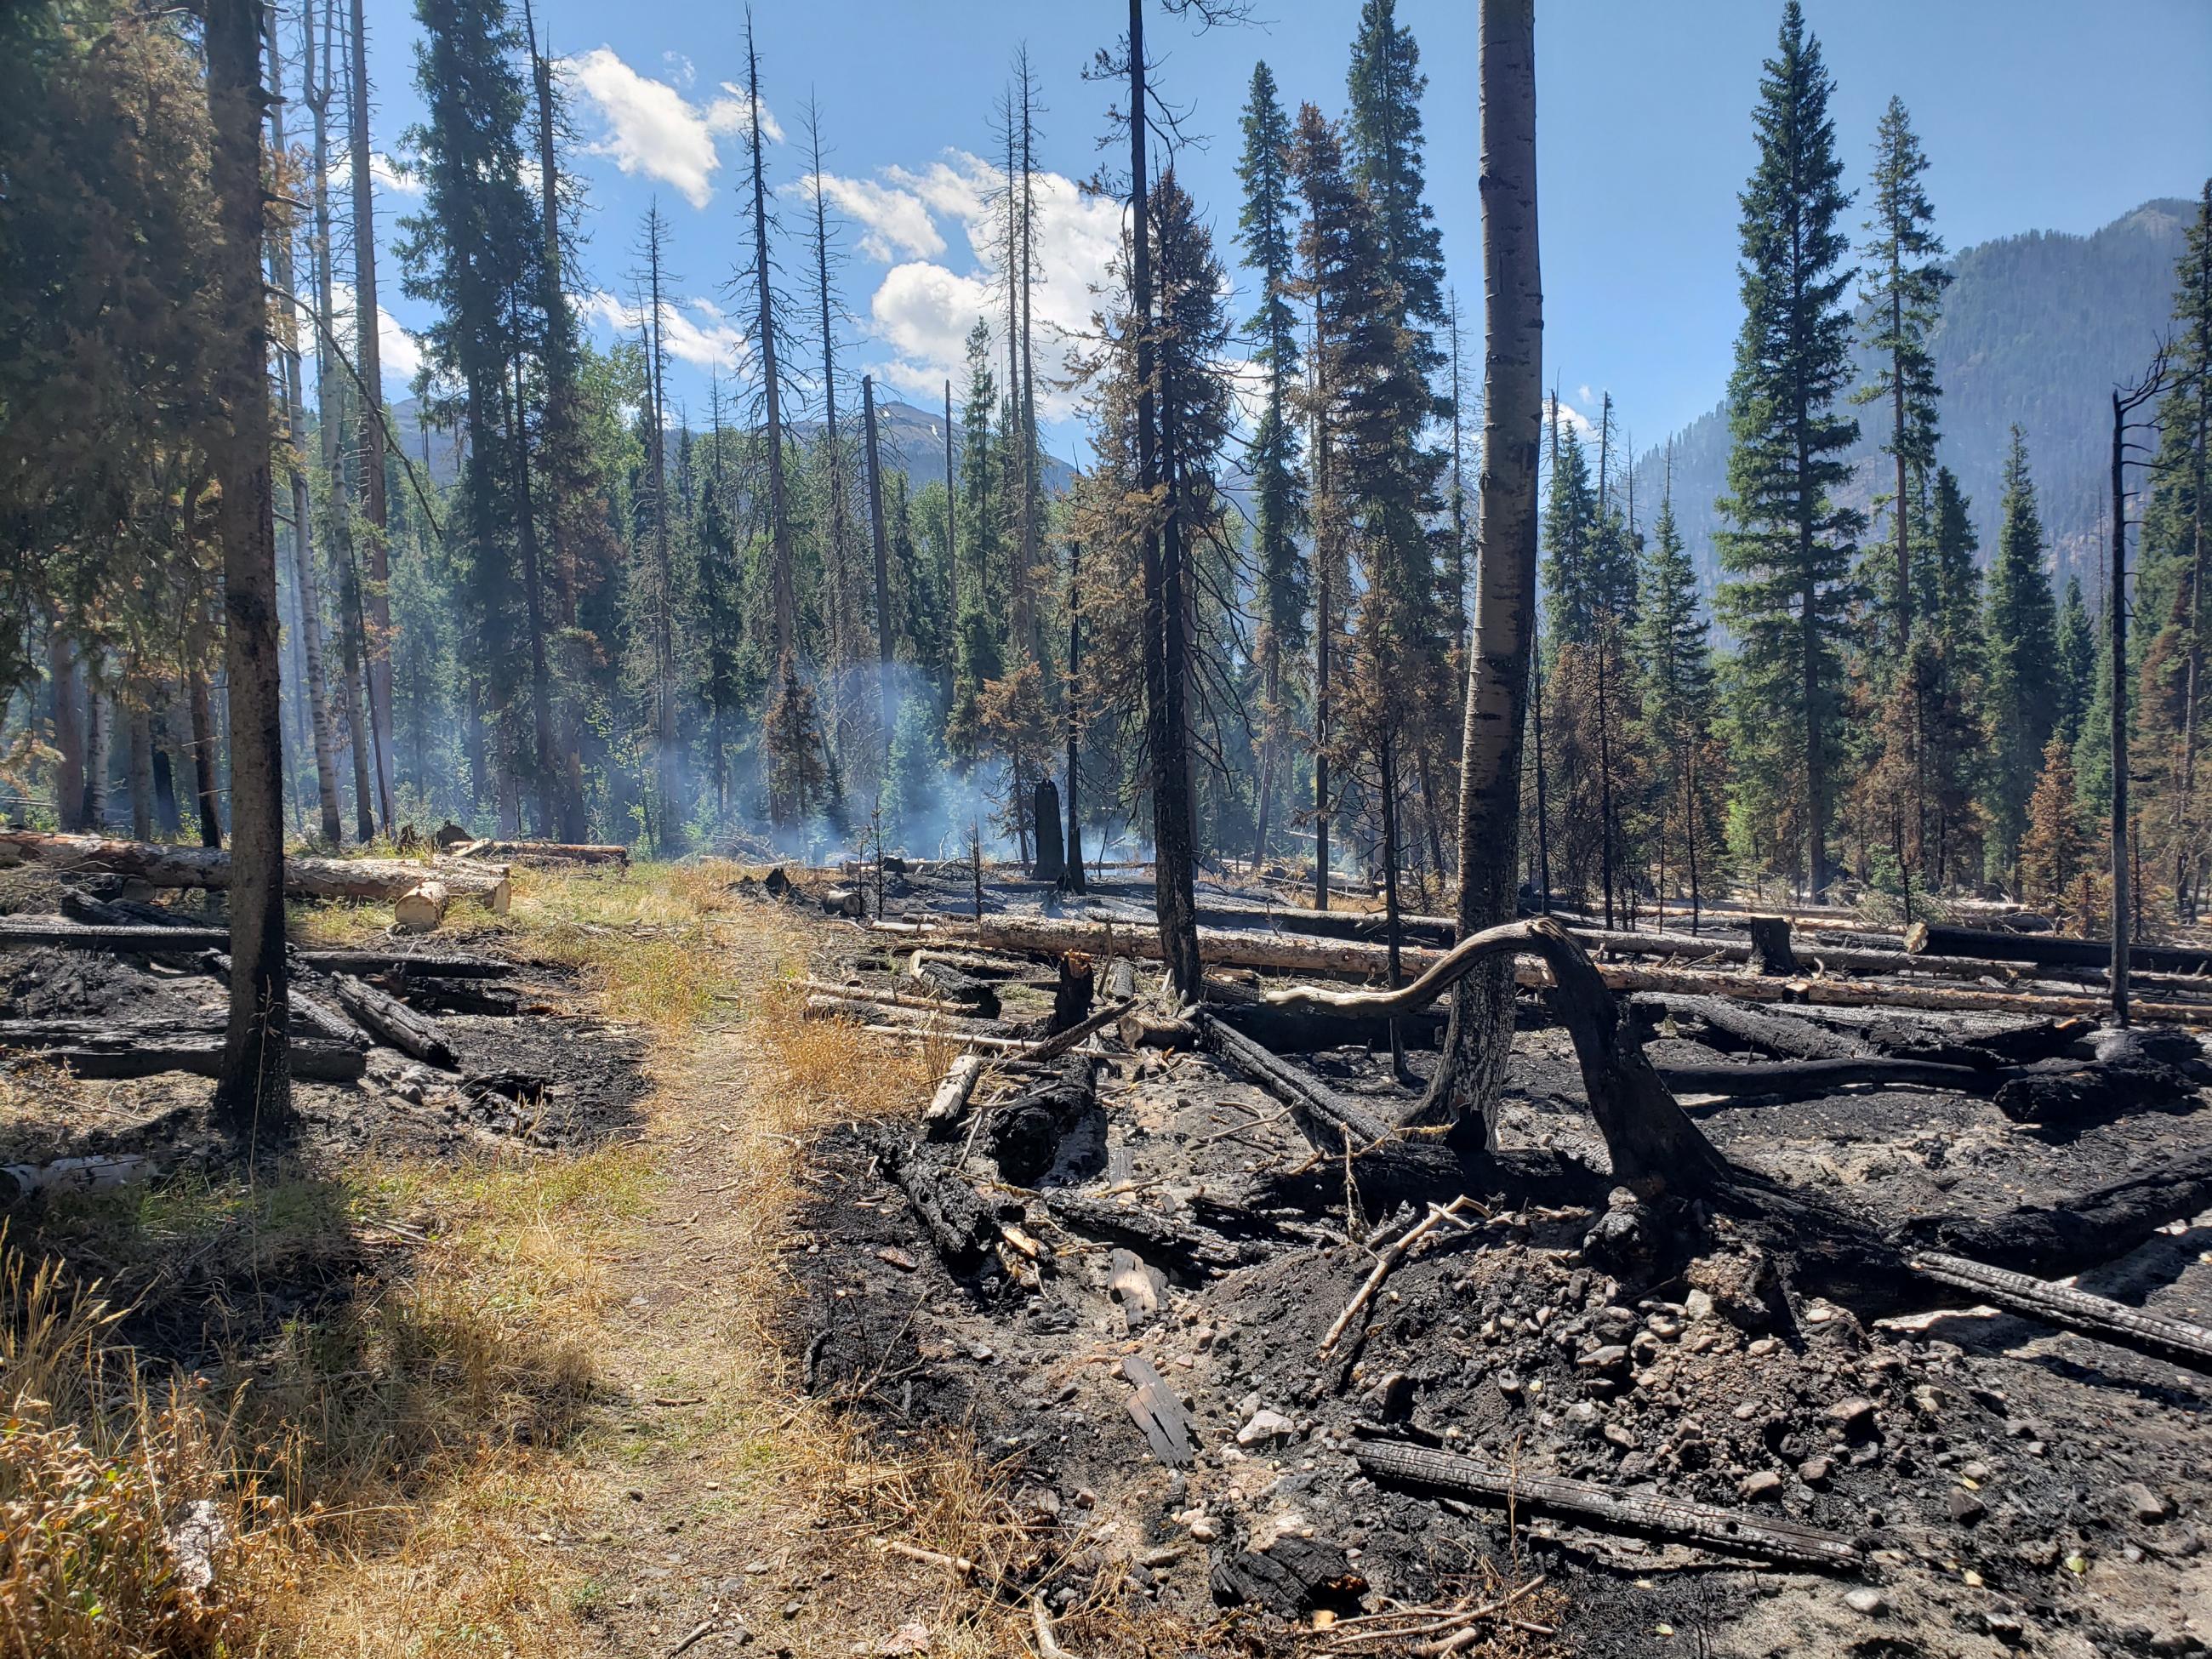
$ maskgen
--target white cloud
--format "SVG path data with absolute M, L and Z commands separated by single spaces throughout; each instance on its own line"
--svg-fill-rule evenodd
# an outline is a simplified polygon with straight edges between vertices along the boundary
M 423 349 L 417 338 L 398 322 L 380 304 L 378 308 L 379 364 L 386 397 L 410 396 L 413 380 L 423 364 Z M 349 283 L 332 283 L 331 331 L 349 356 L 355 351 L 355 290 Z
M 947 377 L 958 380 L 964 375 L 965 342 L 977 316 L 986 313 L 999 299 L 995 289 L 978 278 L 959 275 L 939 264 L 914 260 L 892 267 L 879 284 L 870 309 L 879 340 L 896 355 L 884 368 L 888 380 L 915 394 L 939 394 Z
M 744 331 L 726 321 L 723 311 L 710 300 L 696 298 L 686 300 L 672 299 L 665 302 L 661 329 L 663 345 L 672 358 L 702 368 L 738 368 L 748 360 L 749 350 Z M 591 295 L 586 310 L 618 334 L 631 337 L 640 334 L 646 319 L 646 307 L 625 301 L 603 289 Z
M 671 185 L 696 208 L 704 208 L 712 195 L 712 175 L 721 165 L 715 138 L 750 131 L 750 106 L 736 88 L 724 83 L 726 95 L 701 108 L 669 83 L 641 75 L 605 46 L 564 61 L 563 70 L 595 105 L 606 127 L 603 137 L 586 147 L 588 153 L 611 158 L 624 173 L 641 173 Z M 783 131 L 764 104 L 760 112 L 763 135 L 780 143 Z
M 895 355 L 883 368 L 886 379 L 913 392 L 941 393 L 943 380 L 963 376 L 966 338 L 978 315 L 987 317 L 1002 339 L 1005 308 L 1002 234 L 993 196 L 1004 186 L 1004 174 L 972 154 L 955 151 L 921 172 L 888 167 L 867 189 L 873 220 L 836 192 L 838 181 L 823 180 L 834 200 L 889 245 L 894 239 L 915 255 L 941 252 L 945 245 L 936 222 L 951 220 L 966 234 L 970 269 L 918 258 L 893 265 L 879 284 L 870 307 L 878 339 Z M 1078 395 L 1051 384 L 1066 377 L 1069 351 L 1089 329 L 1098 302 L 1093 290 L 1119 252 L 1123 210 L 1119 202 L 1085 196 L 1072 179 L 1040 172 L 1032 181 L 1037 218 L 1036 285 L 1031 303 L 1041 413 L 1055 417 L 1073 411 Z M 926 219 L 937 248 L 928 247 L 917 226 Z
M 370 172 L 374 183 L 389 191 L 405 195 L 422 194 L 423 185 L 421 180 L 407 172 L 389 155 L 380 152 L 371 152 Z
M 731 82 L 721 82 L 721 90 L 726 95 L 708 106 L 705 118 L 708 131 L 718 135 L 750 135 L 750 102 L 744 89 Z M 787 135 L 772 110 L 763 100 L 758 107 L 763 136 L 771 143 L 783 143 Z
M 422 195 L 424 186 L 422 179 L 410 173 L 405 161 L 383 152 L 371 151 L 370 174 L 376 186 L 391 192 L 409 196 Z M 325 177 L 327 188 L 342 196 L 351 190 L 352 182 L 350 155 L 344 148 L 331 151 Z
M 943 252 L 946 245 L 927 204 L 913 192 L 868 180 L 848 179 L 825 173 L 801 182 L 811 192 L 817 188 L 840 211 L 863 228 L 857 246 L 863 257 L 890 262 L 905 257 L 927 258 Z

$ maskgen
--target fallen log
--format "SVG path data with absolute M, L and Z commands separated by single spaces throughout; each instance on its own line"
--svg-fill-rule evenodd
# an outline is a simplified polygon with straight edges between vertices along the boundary
M 917 1148 L 887 1147 L 881 1154 L 888 1172 L 904 1194 L 947 1267 L 958 1274 L 974 1271 L 989 1259 L 1001 1230 L 991 1206 L 953 1170 L 920 1155 Z
M 933 997 L 871 987 L 805 978 L 792 981 L 799 989 L 839 1001 L 861 1003 L 944 1014 L 950 1018 L 965 1020 L 978 1018 L 974 1009 Z
M 1594 964 L 1606 988 L 1616 991 L 1650 990 L 1816 1005 L 1891 1006 L 1952 1012 L 1981 1011 L 2043 1015 L 2100 1015 L 2109 1004 L 2101 997 L 2001 992 L 1931 985 L 1882 985 L 1844 979 L 1747 976 Z M 1387 973 L 1387 950 L 1380 945 L 1203 928 L 1199 929 L 1200 957 L 1207 965 L 1378 980 Z M 1122 950 L 1139 958 L 1158 959 L 1158 940 L 1138 930 L 1036 917 L 988 916 L 976 936 L 987 946 L 1047 955 L 1073 950 Z M 2133 1011 L 2142 1019 L 2212 1025 L 2212 1001 L 2200 1004 L 2136 1003 Z M 1396 994 L 1387 1009 L 1359 1005 L 1361 1012 L 1401 1018 L 1435 1000 L 1419 979 Z M 1523 988 L 1546 989 L 1553 980 L 1540 963 L 1523 961 L 1515 973 Z M 1409 946 L 1401 954 L 1407 969 L 1425 969 L 1444 957 L 1434 951 Z
M 0 1202 L 18 1203 L 39 1193 L 104 1190 L 149 1179 L 155 1173 L 151 1161 L 141 1154 L 67 1157 L 42 1164 L 17 1164 L 0 1167 L 0 1178 L 9 1184 Z
M 865 893 L 859 889 L 833 886 L 824 890 L 819 896 L 818 903 L 823 914 L 853 919 L 864 919 L 866 914 L 866 902 Z
M 1196 1020 L 1143 1010 L 1133 1009 L 1120 1017 L 1115 1031 L 1123 1046 L 1132 1051 L 1141 1049 L 1194 1051 L 1203 1047 L 1204 1036 Z
M 2154 1314 L 2072 1288 L 1958 1257 L 1930 1253 L 1911 1258 L 1911 1270 L 1940 1284 L 1966 1290 L 1990 1304 L 2069 1331 L 2093 1337 L 2203 1372 L 2212 1372 L 2212 1331 L 2202 1326 Z
M 1656 1029 L 1667 1020 L 1675 1023 L 1680 1035 L 1724 1052 L 1752 1052 L 1776 1060 L 1826 1060 L 1863 1057 L 1873 1052 L 1864 1041 L 1808 1020 L 1718 996 L 1636 993 L 1629 1000 L 1630 1012 L 1640 1026 Z
M 1915 922 L 1905 931 L 1905 950 L 1913 955 L 1930 954 L 2044 965 L 2094 969 L 2110 967 L 2112 946 L 2109 941 L 2069 938 L 2054 934 L 1978 929 L 1939 923 Z M 2130 967 L 2147 971 L 2191 976 L 2212 975 L 2212 950 L 2131 943 L 2129 951 Z
M 926 953 L 916 951 L 909 975 L 922 994 L 942 1001 L 964 1006 L 980 1018 L 997 1019 L 1003 1011 L 998 986 L 946 961 L 929 957 Z
M 0 862 L 34 862 L 53 868 L 99 870 L 133 877 L 156 887 L 227 889 L 230 883 L 230 855 L 226 850 L 106 839 L 102 837 L 0 830 Z M 288 898 L 392 900 L 433 874 L 446 881 L 455 895 L 505 915 L 513 890 L 506 867 L 447 859 L 430 865 L 410 860 L 289 857 L 285 860 L 285 887 Z
M 926 1135 L 933 1139 L 945 1139 L 963 1117 L 985 1066 L 981 1056 L 970 1054 L 956 1057 L 921 1115 Z
M 228 929 L 194 927 L 88 925 L 72 921 L 46 922 L 21 918 L 0 919 L 0 946 L 31 947 L 52 945 L 121 954 L 193 954 L 207 949 L 226 949 L 229 942 Z
M 471 843 L 465 856 L 472 860 L 494 859 L 523 864 L 553 864 L 617 865 L 627 870 L 631 850 L 623 845 L 488 840 Z
M 817 993 L 808 994 L 801 1006 L 802 1018 L 810 1020 L 830 1019 L 885 1024 L 924 1035 L 938 1031 L 951 1036 L 979 1036 L 978 1023 L 934 1006 L 916 1007 L 840 993 L 836 994 Z
M 2010 1121 L 2044 1127 L 2059 1127 L 2148 1109 L 2169 1109 L 2198 1098 L 2198 1085 L 2179 1068 L 2156 1060 L 2120 1054 L 2085 1066 L 2026 1068 L 2011 1075 L 1996 1092 L 1996 1105 Z
M 514 971 L 514 963 L 495 958 L 347 949 L 299 951 L 295 958 L 307 968 L 331 974 L 347 973 L 362 976 L 395 973 L 434 976 L 445 979 L 478 979 L 509 977 Z
M 1395 1127 L 1366 1108 L 1337 1093 L 1315 1077 L 1284 1061 L 1253 1041 L 1201 1010 L 1194 1020 L 1210 1049 L 1257 1086 L 1277 1097 L 1291 1109 L 1294 1121 L 1317 1150 L 1328 1152 L 1341 1152 L 1347 1136 L 1355 1148 L 1393 1138 Z
M 480 1017 L 510 1018 L 525 1013 L 526 1006 L 514 992 L 502 990 L 485 990 L 466 981 L 456 981 L 397 975 L 386 976 L 391 982 L 386 988 L 422 1012 Z
M 1165 1263 L 1186 1278 L 1203 1277 L 1209 1271 L 1225 1271 L 1243 1264 L 1247 1254 L 1210 1229 L 1181 1226 L 1134 1204 L 1121 1204 L 1060 1189 L 1048 1189 L 1039 1194 L 1048 1213 L 1066 1230 L 1130 1249 L 1153 1263 Z
M 1091 1014 L 1079 1023 L 1047 1038 L 1029 1051 L 1029 1059 L 1040 1062 L 1054 1059 L 1071 1051 L 1091 1035 L 1114 1024 L 1132 1005 L 1125 1003 L 1108 1006 Z
M 1103 1166 L 1104 1146 L 1103 1124 L 1094 1132 L 1086 1164 L 1083 1142 L 1078 1141 L 1063 1154 L 1063 1144 L 1085 1117 L 1096 1114 L 1095 1063 L 1092 1056 L 1075 1055 L 1065 1059 L 1012 1100 L 993 1109 L 985 1143 L 1003 1181 L 1018 1187 L 1031 1187 L 1047 1174 L 1058 1170 L 1064 1180 L 1082 1179 Z
M 1591 1483 L 1490 1466 L 1471 1457 L 1397 1441 L 1363 1440 L 1354 1445 L 1354 1456 L 1370 1475 L 1558 1516 L 1605 1531 L 1620 1531 L 1833 1571 L 1855 1571 L 1864 1564 L 1861 1552 L 1843 1535 L 1790 1522 L 1646 1493 L 1620 1492 Z
M 335 994 L 343 1010 L 379 1041 L 423 1063 L 448 1070 L 459 1070 L 459 1059 L 434 1018 L 422 1014 L 352 975 L 337 975 L 334 982 Z
M 65 1067 L 77 1078 L 106 1080 L 136 1079 L 176 1072 L 210 1078 L 219 1076 L 224 1043 L 222 1033 L 181 1029 L 173 1024 L 130 1024 L 90 1021 L 0 1022 L 0 1051 L 13 1048 L 31 1052 L 42 1063 Z M 367 1057 L 361 1046 L 295 1035 L 287 1044 L 290 1074 L 300 1080 L 350 1082 L 364 1075 Z M 61 1029 L 71 1025 L 82 1028 L 73 1034 Z
M 2046 1277 L 2063 1277 L 2128 1253 L 2175 1221 L 2187 1219 L 2212 1206 L 2212 1152 L 2185 1159 L 2162 1163 L 2097 1189 L 2056 1197 L 2050 1204 L 2025 1206 L 1994 1215 L 1944 1215 L 1910 1218 L 1896 1230 L 1900 1245 L 1910 1251 L 1962 1256 L 1991 1267 Z
M 2002 1075 L 1995 1072 L 1916 1060 L 1872 1056 L 1859 1058 L 1800 1060 L 1708 1066 L 1657 1064 L 1658 1076 L 1674 1094 L 1754 1097 L 1776 1103 L 1818 1098 L 1846 1086 L 1930 1087 L 1978 1096 L 1998 1091 Z

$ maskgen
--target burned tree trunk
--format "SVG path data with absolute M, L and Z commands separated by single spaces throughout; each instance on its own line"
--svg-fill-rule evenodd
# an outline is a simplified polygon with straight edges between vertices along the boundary
M 1481 557 L 1464 714 L 1459 814 L 1460 865 L 1457 919 L 1462 938 L 1509 921 L 1516 911 L 1523 745 L 1536 599 L 1537 468 L 1541 420 L 1542 305 L 1538 241 L 1534 6 L 1530 0 L 1486 0 L 1480 15 L 1480 185 L 1486 315 L 1485 432 L 1478 531 Z M 1468 975 L 1456 980 L 1443 1055 L 1416 1115 L 1423 1121 L 1481 1121 L 1486 1144 L 1495 1144 L 1496 1097 L 1512 1036 L 1513 969 L 1508 955 L 1470 958 Z M 1693 1137 L 1696 1133 L 1668 1100 L 1666 1106 Z M 1610 1031 L 1595 1036 L 1601 1045 L 1615 1041 Z
M 216 439 L 229 724 L 233 837 L 231 898 L 232 1002 L 215 1108 L 228 1125 L 240 1133 L 279 1131 L 291 1116 L 283 901 L 282 721 L 267 350 L 268 310 L 260 260 L 264 244 L 259 6 L 250 0 L 210 0 L 204 16 L 214 179 L 225 249 L 216 276 L 230 352 L 220 368 L 220 404 L 228 414 Z

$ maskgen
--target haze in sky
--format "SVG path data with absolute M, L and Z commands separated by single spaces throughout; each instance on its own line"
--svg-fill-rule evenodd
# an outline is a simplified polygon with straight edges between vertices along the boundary
M 1079 188 L 1098 168 L 1110 89 L 1083 80 L 1092 54 L 1121 33 L 1127 9 L 1107 0 L 1038 6 L 983 0 L 929 7 L 884 0 L 815 0 L 757 10 L 769 167 L 786 231 L 785 278 L 796 300 L 808 280 L 799 238 L 811 213 L 801 111 L 818 104 L 854 362 L 910 401 L 934 409 L 976 316 L 998 306 L 990 226 L 994 108 L 1024 40 L 1040 84 L 1044 242 L 1040 319 L 1072 332 L 1086 327 L 1119 230 L 1119 208 Z M 1632 435 L 1649 443 L 1711 407 L 1723 390 L 1738 321 L 1736 196 L 1752 162 L 1751 106 L 1780 15 L 1779 0 L 1702 0 L 1692 7 L 1547 0 L 1538 20 L 1539 126 L 1547 376 L 1585 410 L 1608 388 Z M 1838 88 L 1834 113 L 1854 188 L 1863 180 L 1878 114 L 1893 93 L 1905 99 L 1933 166 L 1928 184 L 1950 248 L 2034 228 L 2089 232 L 2154 196 L 2192 196 L 2212 167 L 2212 6 L 2203 0 L 2009 0 L 2004 4 L 1897 0 L 1807 0 Z M 538 25 L 565 65 L 577 166 L 589 187 L 585 273 L 599 339 L 632 325 L 631 247 L 651 198 L 671 217 L 680 309 L 668 327 L 677 399 L 702 422 L 708 374 L 747 372 L 742 306 L 728 288 L 743 253 L 743 10 L 672 0 L 538 0 Z M 1285 99 L 1339 112 L 1358 8 L 1349 0 L 1257 0 L 1261 21 L 1200 33 L 1163 15 L 1147 22 L 1162 91 L 1182 112 L 1187 139 L 1175 163 L 1233 260 L 1239 113 L 1255 59 L 1269 61 Z M 1464 0 L 1399 0 L 1423 54 L 1429 192 L 1474 349 L 1480 304 L 1474 6 Z M 418 118 L 408 0 L 374 0 L 369 9 L 377 149 L 404 158 L 404 130 Z M 1048 445 L 1078 455 L 1073 392 L 1047 398 Z M 387 167 L 378 209 L 383 242 L 410 202 L 404 179 Z M 395 398 L 420 355 L 391 337 L 384 359 Z M 387 277 L 388 337 L 416 315 Z

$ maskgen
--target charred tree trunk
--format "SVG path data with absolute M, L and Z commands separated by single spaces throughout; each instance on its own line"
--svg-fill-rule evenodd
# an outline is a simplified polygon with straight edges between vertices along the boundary
M 891 627 L 888 564 L 888 536 L 884 508 L 878 434 L 872 376 L 862 377 L 866 453 L 872 545 L 879 701 L 886 753 L 896 724 L 897 702 L 894 680 L 894 638 Z
M 201 845 L 209 848 L 221 848 L 223 838 L 216 767 L 216 744 L 210 688 L 204 670 L 196 665 L 187 672 L 197 806 Z
M 1081 893 L 1086 890 L 1080 828 L 1079 789 L 1083 698 L 1081 686 L 1080 543 L 1072 541 L 1069 545 L 1067 603 L 1069 623 L 1066 711 L 1066 860 L 1060 877 L 1060 886 L 1068 892 Z
M 216 1112 L 235 1133 L 268 1132 L 283 1128 L 290 1115 L 283 896 L 281 701 L 267 363 L 267 312 L 260 260 L 264 235 L 258 0 L 209 0 L 204 15 L 214 178 L 225 244 L 216 277 L 230 353 L 219 371 L 226 419 L 219 431 L 219 532 L 222 544 L 234 838 L 230 914 L 232 972 L 229 1018 L 215 1100 Z
M 1537 218 L 1533 5 L 1530 0 L 1486 0 L 1480 13 L 1481 184 L 1486 302 L 1485 463 L 1480 484 L 1478 537 L 1482 550 L 1464 722 L 1460 800 L 1458 922 L 1464 939 L 1510 920 L 1516 906 L 1522 757 L 1536 603 L 1537 467 L 1541 422 L 1541 301 Z M 1423 1121 L 1480 1121 L 1485 1145 L 1495 1146 L 1495 1098 L 1511 1040 L 1513 981 L 1510 958 L 1502 955 L 1456 984 L 1443 1054 L 1418 1115 Z M 1576 1041 L 1613 1042 L 1589 1020 Z M 1568 941 L 1574 960 L 1596 981 L 1586 957 Z

